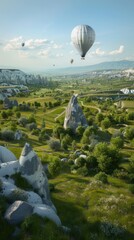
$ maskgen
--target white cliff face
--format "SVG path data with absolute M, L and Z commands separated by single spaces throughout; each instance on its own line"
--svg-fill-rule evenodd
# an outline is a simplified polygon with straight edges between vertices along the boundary
M 36 154 L 28 143 L 26 143 L 23 149 L 19 160 L 17 161 L 14 155 L 7 149 L 1 146 L 0 147 L 1 158 L 0 167 L 0 196 L 5 196 L 12 203 L 9 207 L 5 213 L 5 217 L 9 223 L 13 224 L 17 224 L 25 219 L 26 215 L 23 211 L 29 211 L 29 215 L 36 213 L 41 216 L 49 219 L 53 221 L 57 226 L 61 226 L 61 222 L 56 212 L 56 208 L 51 201 L 49 191 L 48 181 L 42 165 L 40 160 Z M 15 185 L 15 181 L 12 179 L 12 175 L 16 173 L 20 173 L 22 177 L 26 178 L 36 192 L 32 191 L 33 190 L 27 191 L 20 188 Z M 2 150 L 5 153 L 2 156 Z M 14 157 L 15 159 L 16 161 L 14 161 Z
M 27 74 L 20 70 L 16 69 L 0 69 L 0 83 L 6 83 L 10 84 L 8 83 L 17 84 L 30 84 L 45 83 L 47 80 L 47 78 L 41 77 L 39 75 L 35 76 L 32 74 Z
M 67 106 L 64 122 L 64 127 L 65 129 L 69 127 L 70 128 L 71 128 L 74 132 L 79 125 L 86 127 L 87 126 L 87 122 L 82 110 L 78 103 L 77 99 L 77 95 L 73 95 L 69 102 L 68 106 Z
M 43 199 L 45 203 L 50 204 L 51 206 L 50 196 L 49 192 L 48 181 L 42 165 L 40 160 L 36 154 L 32 149 L 28 143 L 26 143 L 23 149 L 19 160 L 20 164 L 20 171 L 23 177 L 25 177 L 28 181 L 38 193 Z

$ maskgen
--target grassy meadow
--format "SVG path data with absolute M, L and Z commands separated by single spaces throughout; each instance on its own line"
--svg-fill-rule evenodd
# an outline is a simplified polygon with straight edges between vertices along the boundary
M 30 143 L 34 150 L 40 158 L 43 164 L 51 162 L 55 157 L 60 158 L 67 157 L 68 160 L 75 150 L 83 151 L 83 144 L 77 136 L 75 139 L 76 145 L 76 149 L 72 149 L 72 138 L 68 149 L 52 150 L 47 139 L 40 140 L 39 135 L 44 120 L 45 135 L 49 135 L 50 139 L 53 138 L 53 130 L 58 126 L 63 126 L 65 114 L 65 110 L 70 99 L 73 93 L 78 93 L 78 101 L 88 119 L 90 126 L 98 124 L 100 131 L 100 142 L 105 140 L 105 136 L 108 132 L 111 136 L 119 132 L 124 133 L 129 127 L 134 128 L 134 119 L 128 119 L 128 113 L 134 112 L 134 99 L 128 99 L 118 100 L 111 100 L 111 94 L 107 91 L 114 91 L 127 86 L 124 84 L 132 84 L 126 80 L 122 82 L 117 80 L 97 79 L 94 81 L 90 79 L 84 82 L 81 80 L 59 81 L 58 87 L 54 89 L 41 88 L 39 89 L 32 89 L 29 96 L 17 97 L 13 97 L 10 99 L 17 99 L 19 104 L 30 103 L 30 110 L 19 110 L 22 117 L 29 119 L 31 115 L 36 121 L 38 132 L 34 133 L 25 126 L 18 124 L 18 119 L 15 114 L 18 110 L 12 109 L 13 114 L 4 120 L 1 113 L 8 110 L 3 109 L 3 104 L 0 105 L 0 130 L 9 129 L 19 129 L 25 133 L 24 139 L 11 141 L 0 139 L 0 145 L 5 146 L 15 154 L 18 160 L 25 142 Z M 61 173 L 56 176 L 50 176 L 48 173 L 49 184 L 54 187 L 51 192 L 51 197 L 63 225 L 71 229 L 71 233 L 69 233 L 61 239 L 76 240 L 130 240 L 134 239 L 134 192 L 130 191 L 130 183 L 126 179 L 124 175 L 120 177 L 109 174 L 107 183 L 97 180 L 92 175 L 86 176 L 80 174 L 65 167 Z M 123 147 L 119 150 L 123 157 L 123 161 L 119 164 L 124 170 L 122 171 L 127 171 L 129 167 L 129 160 L 134 158 L 134 138 L 130 139 L 125 138 Z M 28 233 L 23 233 L 19 239 L 28 240 L 36 240 L 47 239 L 52 240 L 57 239 L 53 236 L 42 238 L 39 232 L 38 237 Z M 105 128 L 101 123 L 97 123 L 96 115 L 101 113 L 104 117 L 111 119 L 111 125 Z M 114 104 L 121 100 L 121 107 L 116 107 Z M 61 102 L 56 106 L 50 107 L 50 103 Z M 8 239 L 8 235 L 4 234 L 2 240 Z M 97 95 L 104 97 L 100 99 L 96 98 Z M 41 103 L 36 107 L 35 102 Z M 115 97 L 119 93 L 113 93 Z M 123 120 L 127 118 L 127 123 Z M 90 149 L 86 151 L 90 154 Z M 114 121 L 111 117 L 115 116 Z

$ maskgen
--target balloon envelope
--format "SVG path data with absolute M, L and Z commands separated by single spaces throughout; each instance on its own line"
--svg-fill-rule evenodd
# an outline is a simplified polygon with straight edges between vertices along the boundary
M 71 39 L 73 43 L 73 44 L 80 54 L 82 58 L 84 58 L 86 54 L 93 44 L 95 40 L 95 32 L 90 26 L 86 25 L 79 25 L 75 27 L 72 31 L 71 35 Z
M 21 45 L 22 45 L 23 48 L 25 45 L 24 41 Z

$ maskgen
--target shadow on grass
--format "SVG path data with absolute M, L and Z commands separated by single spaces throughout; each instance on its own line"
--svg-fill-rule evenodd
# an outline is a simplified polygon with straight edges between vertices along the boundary
M 67 175 L 66 178 L 70 180 L 72 180 L 72 179 L 79 183 L 86 183 L 84 184 L 90 183 L 90 180 L 89 180 L 85 178 L 82 179 L 81 175 L 79 178 L 79 175 L 75 176 L 70 175 L 72 176 Z
M 99 220 L 96 220 L 92 218 L 91 221 L 88 218 L 87 220 L 81 207 L 73 203 L 68 200 L 64 200 L 58 199 L 53 194 L 53 196 L 52 200 L 57 209 L 58 215 L 59 216 L 61 220 L 63 225 L 68 227 L 71 229 L 70 236 L 70 240 L 93 240 L 91 239 L 98 240 L 130 240 L 134 239 L 134 234 L 119 226 L 119 224 L 117 225 L 111 223 L 107 221 L 104 222 Z M 114 220 L 117 222 L 117 219 Z

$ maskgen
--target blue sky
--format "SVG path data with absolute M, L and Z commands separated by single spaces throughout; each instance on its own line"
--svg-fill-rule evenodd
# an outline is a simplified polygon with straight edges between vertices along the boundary
M 106 61 L 113 61 L 125 59 L 134 60 L 134 12 L 134 0 L 21 0 L 0 0 L 0 67 L 11 67 L 29 71 L 40 71 L 51 68 L 55 65 L 55 68 L 66 67 L 70 66 L 70 59 L 74 59 L 73 66 L 79 66 L 90 65 Z M 81 58 L 72 44 L 70 36 L 73 28 L 80 24 L 86 24 L 91 26 L 95 30 L 96 36 L 95 42 L 87 54 L 85 60 L 81 60 Z M 25 47 L 20 47 L 23 40 L 25 43 Z

